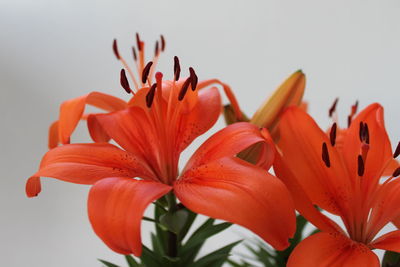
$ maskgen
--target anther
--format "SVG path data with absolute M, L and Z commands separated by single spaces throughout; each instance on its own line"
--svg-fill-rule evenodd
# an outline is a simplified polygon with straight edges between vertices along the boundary
M 132 50 L 133 58 L 136 63 L 137 60 L 137 55 L 136 50 L 134 46 L 132 46 Z
M 366 123 L 364 123 L 364 140 L 366 144 L 369 144 L 370 143 L 369 136 L 369 131 L 368 124 Z
M 358 155 L 358 176 L 363 176 L 365 170 L 364 161 L 361 155 Z
M 350 115 L 347 117 L 347 121 L 348 129 L 351 125 L 352 121 L 352 117 Z
M 353 106 L 352 104 L 351 111 L 351 116 L 354 116 L 357 112 L 359 103 L 358 100 L 357 100 Z
M 143 84 L 146 83 L 151 67 L 153 63 L 151 60 L 150 62 L 148 62 L 146 66 L 144 68 L 142 74 L 142 82 Z
M 142 43 L 140 39 L 140 37 L 138 33 L 136 33 L 136 41 L 138 50 L 141 51 L 142 49 Z
M 333 117 L 332 116 L 336 109 L 337 104 L 339 99 L 337 98 L 336 98 L 333 103 L 329 110 L 329 117 Z
M 400 141 L 397 146 L 393 155 L 393 158 L 397 158 L 400 154 Z
M 189 76 L 189 79 L 188 77 L 182 86 L 181 90 L 180 91 L 178 96 L 178 100 L 181 101 L 184 99 L 184 95 L 185 96 L 189 86 L 190 82 L 191 84 L 191 79 Z
M 113 51 L 117 59 L 120 60 L 120 55 L 118 50 L 117 41 L 115 38 L 113 41 L 113 47 L 112 45 Z
M 175 81 L 178 81 L 180 76 L 181 69 L 179 61 L 179 58 L 176 56 L 174 56 L 174 69 Z
M 157 57 L 159 54 L 159 43 L 160 42 L 156 41 L 155 46 L 155 52 L 154 50 L 155 55 L 153 56 Z
M 120 76 L 120 83 L 121 85 L 127 93 L 131 93 L 131 89 L 124 69 L 121 69 Z
M 335 144 L 336 139 L 337 125 L 338 124 L 334 123 L 333 124 L 330 131 L 330 142 L 333 147 Z
M 198 80 L 198 78 L 193 68 L 191 66 L 189 69 L 191 81 L 192 92 L 193 90 L 194 92 L 197 86 Z
M 395 177 L 399 176 L 400 174 L 400 167 L 399 167 L 393 172 L 392 176 Z
M 166 44 L 165 39 L 163 35 L 160 35 L 161 41 L 161 51 L 163 52 L 165 49 Z
M 146 96 L 146 104 L 149 109 L 152 105 L 154 99 L 156 87 L 157 87 L 157 83 L 154 83 L 149 90 Z
M 326 143 L 324 142 L 322 145 L 322 159 L 327 167 L 329 168 L 331 166 L 330 161 L 329 155 Z
M 363 141 L 363 137 L 364 127 L 364 123 L 361 121 L 359 125 L 359 138 L 362 143 Z

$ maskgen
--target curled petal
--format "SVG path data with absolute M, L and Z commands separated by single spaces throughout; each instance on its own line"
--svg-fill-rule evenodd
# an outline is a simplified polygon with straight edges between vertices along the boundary
M 92 139 L 96 142 L 108 142 L 110 139 L 110 137 L 106 132 L 98 121 L 95 115 L 93 114 L 89 114 L 87 118 L 87 124 L 90 135 Z
M 146 179 L 156 179 L 153 173 L 148 166 L 133 154 L 122 150 L 111 144 L 97 143 L 95 144 L 72 144 L 58 147 L 51 150 L 46 153 L 41 162 L 39 170 L 28 180 L 26 188 L 28 196 L 34 196 L 38 194 L 40 190 L 38 177 L 49 177 L 58 179 L 69 182 L 81 184 L 92 184 L 101 179 L 108 177 L 118 176 L 131 177 L 140 177 Z
M 132 254 L 138 257 L 141 255 L 142 248 L 141 237 L 141 221 L 144 212 L 147 206 L 170 191 L 172 187 L 157 182 L 138 180 L 127 178 L 115 177 L 117 178 L 108 178 L 101 180 L 94 184 L 90 191 L 88 199 L 88 212 L 90 221 L 95 232 L 102 239 L 105 244 L 115 252 L 127 255 Z
M 310 116 L 299 108 L 295 107 L 289 107 L 282 116 L 279 127 L 280 135 L 278 146 L 282 154 L 282 160 L 295 176 L 297 180 L 313 203 L 332 213 L 345 215 L 348 210 L 348 202 L 351 195 L 349 191 L 351 187 L 350 179 L 346 169 L 338 152 L 335 148 L 330 145 L 330 141 L 326 135 L 318 126 Z M 324 142 L 326 145 L 326 152 L 329 158 L 329 167 L 323 160 L 322 153 L 322 149 Z
M 301 242 L 293 251 L 289 258 L 287 266 L 290 267 L 308 267 L 312 266 L 317 267 L 351 267 L 355 266 L 372 267 L 378 267 L 380 266 L 378 257 L 364 244 L 355 242 L 343 235 L 336 233 L 335 234 L 331 233 L 322 232 L 310 236 Z
M 225 157 L 188 170 L 183 175 L 174 185 L 174 191 L 179 200 L 187 207 L 197 213 L 238 224 L 249 229 L 261 237 L 278 250 L 284 249 L 289 245 L 288 240 L 295 232 L 295 216 L 293 204 L 288 191 L 281 181 L 260 168 L 235 157 Z
M 59 143 L 59 133 L 58 129 L 59 125 L 58 126 L 58 121 L 54 121 L 49 128 L 48 146 L 49 149 L 56 148 Z
M 392 251 L 400 253 L 400 230 L 396 230 L 388 233 L 384 235 L 373 241 L 370 245 L 374 248 Z
M 269 135 L 266 131 L 262 131 L 256 126 L 252 124 L 244 122 L 231 124 L 218 132 L 212 136 L 201 145 L 193 155 L 187 164 L 185 170 L 196 167 L 205 163 L 225 157 L 229 157 L 234 156 L 250 146 L 257 143 L 262 143 L 265 147 L 259 157 L 264 162 L 259 162 L 259 165 L 266 166 L 271 166 L 274 158 L 275 150 L 273 142 Z
M 59 141 L 64 144 L 69 143 L 70 136 L 76 127 L 83 114 L 86 103 L 87 104 L 97 107 L 106 111 L 114 111 L 122 109 L 128 106 L 126 102 L 116 97 L 98 92 L 91 92 L 89 94 L 69 100 L 63 102 L 60 108 L 59 123 Z

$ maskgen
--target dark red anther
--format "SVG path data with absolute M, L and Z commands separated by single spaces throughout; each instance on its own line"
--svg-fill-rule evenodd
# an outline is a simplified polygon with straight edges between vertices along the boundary
M 178 96 L 178 100 L 181 101 L 183 100 L 185 95 L 186 95 L 189 85 L 191 82 L 191 77 L 187 78 L 182 86 L 181 90 L 180 91 Z
M 331 166 L 330 161 L 329 154 L 326 143 L 324 142 L 322 145 L 322 159 L 327 167 L 329 168 Z
M 400 174 L 400 167 L 399 167 L 393 172 L 392 176 L 395 177 L 399 176 Z
M 333 124 L 330 131 L 330 142 L 332 146 L 334 146 L 336 141 L 336 139 L 337 125 L 338 124 L 334 123 Z
M 364 143 L 369 144 L 369 129 L 367 124 L 362 122 L 360 122 L 359 135 L 360 141 Z
M 197 86 L 198 80 L 198 78 L 193 68 L 191 66 L 189 69 L 191 81 L 192 92 L 193 90 L 194 92 Z
M 138 33 L 136 33 L 136 38 L 137 48 L 140 52 L 142 49 L 142 43 L 140 39 L 140 37 Z
M 166 44 L 165 39 L 163 35 L 160 35 L 161 41 L 161 51 L 163 52 L 165 49 Z
M 359 125 L 359 138 L 362 143 L 363 141 L 363 137 L 364 127 L 364 123 L 361 121 Z
M 134 46 L 132 46 L 132 50 L 133 58 L 136 63 L 137 60 L 137 55 L 136 50 Z
M 352 104 L 351 111 L 351 116 L 354 116 L 357 112 L 359 103 L 358 100 L 357 100 L 353 106 Z
M 142 74 L 142 83 L 146 83 L 151 67 L 153 63 L 151 60 L 144 68 Z
M 155 46 L 155 50 L 154 54 L 155 52 L 155 56 L 156 58 L 159 54 L 159 43 L 160 42 L 156 41 Z
M 120 55 L 118 50 L 117 41 L 115 38 L 113 41 L 113 47 L 112 45 L 113 51 L 117 59 L 120 60 Z
M 348 129 L 351 125 L 352 121 L 352 117 L 349 115 L 347 118 Z
M 397 158 L 400 154 L 400 141 L 397 146 L 393 155 L 393 158 Z
M 125 72 L 125 70 L 123 69 L 121 69 L 120 76 L 120 83 L 121 85 L 127 93 L 131 93 L 131 89 L 127 78 Z
M 149 109 L 152 105 L 154 99 L 156 87 L 157 87 L 157 83 L 154 83 L 149 90 L 146 96 L 146 104 Z
M 329 110 L 329 117 L 333 117 L 332 116 L 336 109 L 337 104 L 339 99 L 337 98 L 336 98 L 333 103 Z
M 365 170 L 364 161 L 361 155 L 358 155 L 358 176 L 363 176 Z
M 174 56 L 174 71 L 175 81 L 178 81 L 180 76 L 181 69 L 179 61 L 179 58 L 176 56 Z

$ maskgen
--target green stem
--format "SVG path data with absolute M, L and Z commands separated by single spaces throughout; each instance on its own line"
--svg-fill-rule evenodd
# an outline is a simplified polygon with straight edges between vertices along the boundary
M 174 258 L 178 256 L 178 235 L 170 231 L 168 231 L 168 248 L 167 255 L 170 257 Z M 166 196 L 168 203 L 168 211 L 169 213 L 173 213 L 178 209 L 175 195 L 171 192 Z

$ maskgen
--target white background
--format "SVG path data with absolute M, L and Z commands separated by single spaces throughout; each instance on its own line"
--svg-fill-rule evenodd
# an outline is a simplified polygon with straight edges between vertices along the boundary
M 86 197 L 89 187 L 44 178 L 42 195 L 35 199 L 26 198 L 24 192 L 25 179 L 36 171 L 41 157 L 47 150 L 47 130 L 50 123 L 57 118 L 59 103 L 94 90 L 128 98 L 119 85 L 119 64 L 111 53 L 112 38 L 118 38 L 121 53 L 130 59 L 129 48 L 134 42 L 134 33 L 139 31 L 153 52 L 153 41 L 163 32 L 167 40 L 167 50 L 161 59 L 160 70 L 171 75 L 173 55 L 179 55 L 183 69 L 193 65 L 201 79 L 216 77 L 230 84 L 235 91 L 243 110 L 251 115 L 276 86 L 299 67 L 307 74 L 307 86 L 305 98 L 310 104 L 308 109 L 324 129 L 329 123 L 327 111 L 335 97 L 341 98 L 338 106 L 343 126 L 351 104 L 358 99 L 362 107 L 374 101 L 384 104 L 388 131 L 394 145 L 400 139 L 400 84 L 399 78 L 400 62 L 400 4 L 399 0 L 385 1 L 356 0 L 350 1 L 274 1 L 270 0 L 250 1 L 215 0 L 191 1 L 70 1 L 40 0 L 32 1 L 0 0 L 0 110 L 1 114 L 0 181 L 0 261 L 2 266 L 59 267 L 83 266 L 90 267 L 101 266 L 96 257 L 123 264 L 122 257 L 111 252 L 92 232 L 86 215 Z M 252 234 L 237 227 L 227 231 L 224 235 L 209 242 L 206 250 L 212 250 L 227 241 Z M 82 125 L 72 141 L 88 140 Z M 182 158 L 187 158 L 199 141 Z M 146 241 L 148 230 L 144 229 L 143 236 Z M 222 120 L 213 131 L 223 126 Z

